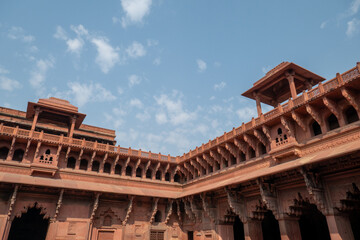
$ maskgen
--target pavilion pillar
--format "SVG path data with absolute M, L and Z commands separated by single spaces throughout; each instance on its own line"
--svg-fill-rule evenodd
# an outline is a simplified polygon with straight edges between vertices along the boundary
M 40 112 L 40 108 L 36 107 L 35 109 L 35 113 L 31 129 L 31 136 L 33 132 L 34 132 L 38 118 L 39 115 L 41 111 Z
M 281 240 L 300 240 L 302 239 L 301 236 L 300 228 L 298 220 L 298 218 L 292 217 L 285 217 L 278 220 L 279 224 L 279 227 L 281 236 Z
M 256 101 L 256 105 L 257 109 L 258 117 L 260 117 L 262 113 L 261 104 L 260 99 L 257 93 L 254 92 L 253 94 Z
M 262 229 L 261 221 L 248 219 L 247 221 L 243 223 L 244 225 L 244 230 L 245 240 L 263 240 Z
M 297 97 L 296 88 L 294 80 L 294 76 L 295 74 L 292 70 L 290 73 L 290 71 L 286 73 L 286 77 L 289 83 L 290 91 L 291 91 L 291 95 L 292 99 L 295 99 Z
M 227 224 L 223 224 L 221 225 L 217 225 L 217 229 L 218 237 L 219 240 L 234 240 L 233 225 Z
M 348 216 L 345 215 L 331 214 L 326 216 L 326 218 L 330 234 L 331 240 L 354 240 L 354 236 L 352 230 L 350 221 Z
M 68 135 L 69 138 L 72 138 L 73 136 L 75 125 L 76 120 L 76 116 L 73 116 L 71 119 L 71 124 Z

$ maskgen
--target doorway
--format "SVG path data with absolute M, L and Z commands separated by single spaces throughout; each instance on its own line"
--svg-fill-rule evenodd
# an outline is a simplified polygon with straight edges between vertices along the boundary
M 35 203 L 35 207 L 29 208 L 27 212 L 22 214 L 21 217 L 15 217 L 12 222 L 9 234 L 8 240 L 28 240 L 30 235 L 32 240 L 45 240 L 48 229 L 49 219 L 44 219 L 45 214 L 41 214 L 41 208 L 37 208 L 37 203 Z

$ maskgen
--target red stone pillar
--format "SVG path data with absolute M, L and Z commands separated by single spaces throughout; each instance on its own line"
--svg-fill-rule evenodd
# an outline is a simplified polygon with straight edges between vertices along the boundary
M 217 229 L 218 237 L 219 240 L 234 240 L 233 225 L 232 225 L 226 224 L 228 225 L 217 225 Z
M 36 125 L 40 111 L 40 108 L 37 107 L 35 110 L 35 113 L 31 129 L 31 134 L 35 129 Z
M 341 215 L 331 214 L 333 215 L 327 215 L 326 218 L 330 234 L 331 239 L 334 240 L 354 240 L 354 236 L 352 230 L 349 218 L 347 216 Z
M 246 221 L 248 222 L 244 222 L 244 228 L 245 240 L 263 240 L 262 230 L 261 221 L 257 220 L 250 220 L 250 219 Z
M 281 236 L 281 240 L 301 240 L 301 234 L 299 225 L 298 218 L 290 217 L 286 217 L 278 220 L 279 224 L 279 227 Z
M 297 97 L 296 88 L 294 80 L 294 74 L 295 76 L 294 72 L 287 72 L 286 75 L 287 80 L 288 80 L 291 93 L 292 100 L 293 99 L 295 99 Z
M 71 125 L 69 131 L 68 137 L 72 138 L 75 126 L 76 118 L 76 116 L 73 116 L 71 119 Z
M 253 94 L 256 101 L 256 105 L 257 109 L 258 117 L 260 117 L 262 113 L 261 104 L 260 99 L 257 93 L 254 92 Z

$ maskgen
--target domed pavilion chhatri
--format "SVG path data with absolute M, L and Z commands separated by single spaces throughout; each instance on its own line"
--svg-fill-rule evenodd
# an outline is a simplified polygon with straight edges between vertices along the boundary
M 360 63 L 342 74 L 337 73 L 333 79 L 327 80 L 293 63 L 283 62 L 270 71 L 242 95 L 256 101 L 258 115 L 253 117 L 251 121 L 237 127 L 181 156 L 176 157 L 116 146 L 115 131 L 84 124 L 85 115 L 67 101 L 55 98 L 41 99 L 36 103 L 29 102 L 26 112 L 0 107 L 0 239 L 67 240 L 237 240 L 315 239 L 351 240 L 360 238 Z M 262 112 L 261 102 L 274 107 L 270 112 Z

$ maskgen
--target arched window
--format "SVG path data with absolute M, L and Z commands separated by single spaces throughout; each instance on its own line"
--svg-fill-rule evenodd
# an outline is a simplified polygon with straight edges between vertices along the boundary
M 0 159 L 4 159 L 4 161 L 7 157 L 9 150 L 7 147 L 4 147 L 0 148 Z
M 236 163 L 236 158 L 232 155 L 230 155 L 231 161 L 231 165 L 235 165 Z
M 18 150 L 14 150 L 16 151 L 14 152 L 12 160 L 14 161 L 18 161 L 21 162 L 23 158 L 24 154 L 24 151 L 21 149 L 16 149 Z
M 329 130 L 333 130 L 334 129 L 339 128 L 339 124 L 337 119 L 335 115 L 333 114 L 332 114 L 327 118 L 328 126 L 329 126 Z
M 322 131 L 320 126 L 317 121 L 315 121 L 311 124 L 312 132 L 313 130 L 313 135 L 316 136 L 322 134 Z
M 90 170 L 97 172 L 99 172 L 100 164 L 98 161 L 94 161 L 92 165 L 92 169 Z
M 214 167 L 210 166 L 209 166 L 208 170 L 209 168 L 209 173 L 212 173 L 213 172 L 213 168 Z
M 131 176 L 132 174 L 132 167 L 131 166 L 127 166 L 126 169 L 126 176 Z
M 142 176 L 142 170 L 139 166 L 136 170 L 136 177 L 137 177 L 141 178 Z
M 45 152 L 45 154 L 49 155 L 50 154 L 51 154 L 50 148 L 49 150 L 48 148 Z
M 158 210 L 155 215 L 154 222 L 156 223 L 160 223 L 162 220 L 162 215 L 160 210 Z
M 250 158 L 254 158 L 256 156 L 255 151 L 251 146 L 249 149 Z
M 176 173 L 174 176 L 174 182 L 176 182 L 180 183 L 180 178 L 179 174 Z
M 69 157 L 67 161 L 67 168 L 71 168 L 74 169 L 76 164 L 76 159 L 72 157 Z
M 281 135 L 282 134 L 282 130 L 283 129 L 279 128 L 277 130 L 278 135 Z
M 112 217 L 110 215 L 106 215 L 104 218 L 103 222 L 103 226 L 111 226 L 112 224 Z
M 242 151 L 240 154 L 240 162 L 246 161 L 246 156 Z
M 157 180 L 161 180 L 161 172 L 159 169 L 156 173 L 156 178 Z
M 359 117 L 356 110 L 351 106 L 345 110 L 345 113 L 346 123 L 349 124 L 353 122 L 355 122 L 359 120 Z
M 111 169 L 111 164 L 107 162 L 104 164 L 103 172 L 106 173 L 110 173 Z
M 88 166 L 88 161 L 85 159 L 81 159 L 79 169 L 83 170 L 87 170 Z
M 267 150 L 266 151 L 266 146 L 264 144 L 260 143 L 260 153 L 261 155 L 266 154 Z M 287 135 L 284 135 L 284 140 L 286 136 Z
M 165 181 L 170 181 L 170 174 L 167 172 L 165 175 Z
M 152 170 L 150 169 L 149 168 L 146 172 L 146 178 L 151 179 L 152 177 Z
M 121 175 L 122 167 L 120 164 L 116 164 L 115 169 L 115 174 Z

